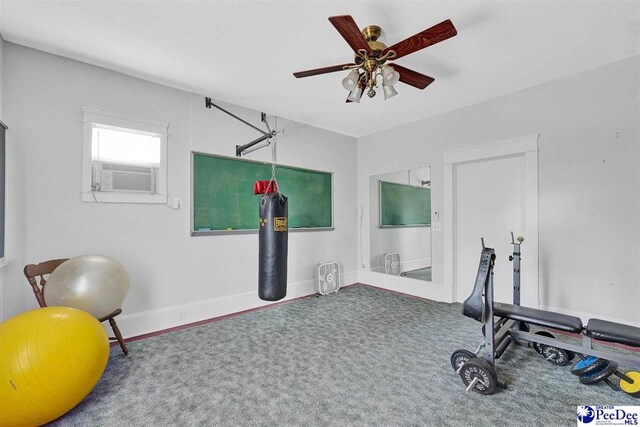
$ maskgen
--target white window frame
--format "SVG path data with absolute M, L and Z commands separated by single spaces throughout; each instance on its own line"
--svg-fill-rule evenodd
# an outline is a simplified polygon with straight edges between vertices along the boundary
M 142 119 L 85 107 L 83 111 L 83 164 L 82 187 L 82 201 L 87 202 L 122 203 L 167 203 L 167 151 L 168 123 L 146 119 Z M 161 156 L 156 178 L 156 193 L 114 192 L 92 192 L 92 130 L 94 125 L 101 125 L 127 129 L 135 131 L 152 133 L 160 135 L 161 143 Z

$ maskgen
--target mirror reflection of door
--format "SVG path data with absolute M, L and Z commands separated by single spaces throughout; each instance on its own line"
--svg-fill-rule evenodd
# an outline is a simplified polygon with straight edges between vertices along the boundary
M 431 191 L 430 166 L 370 176 L 370 258 L 371 271 L 426 281 L 430 282 L 432 277 L 431 262 Z

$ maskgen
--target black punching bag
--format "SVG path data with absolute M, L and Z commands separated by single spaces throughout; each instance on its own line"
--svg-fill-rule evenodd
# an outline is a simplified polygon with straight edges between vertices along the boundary
M 288 215 L 287 198 L 279 193 L 269 193 L 261 195 L 259 210 L 260 220 L 259 243 L 259 298 L 268 301 L 276 301 L 285 297 L 287 289 L 287 263 L 288 241 Z

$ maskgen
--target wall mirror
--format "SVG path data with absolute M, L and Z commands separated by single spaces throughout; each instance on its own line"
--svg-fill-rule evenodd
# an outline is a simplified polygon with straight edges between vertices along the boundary
M 411 278 L 430 282 L 432 277 L 431 264 L 431 182 L 430 166 L 371 176 L 370 181 L 370 261 L 371 271 Z

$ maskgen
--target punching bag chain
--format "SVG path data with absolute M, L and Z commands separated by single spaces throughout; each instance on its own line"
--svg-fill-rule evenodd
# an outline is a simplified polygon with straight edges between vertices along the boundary
M 277 132 L 276 134 L 272 139 L 272 173 L 271 178 L 269 184 L 267 188 L 272 188 L 271 186 L 273 182 L 275 182 L 277 186 L 278 184 L 276 174 L 277 152 Z M 275 126 L 277 130 L 277 115 L 275 118 Z M 280 194 L 280 190 L 278 189 L 278 193 Z

